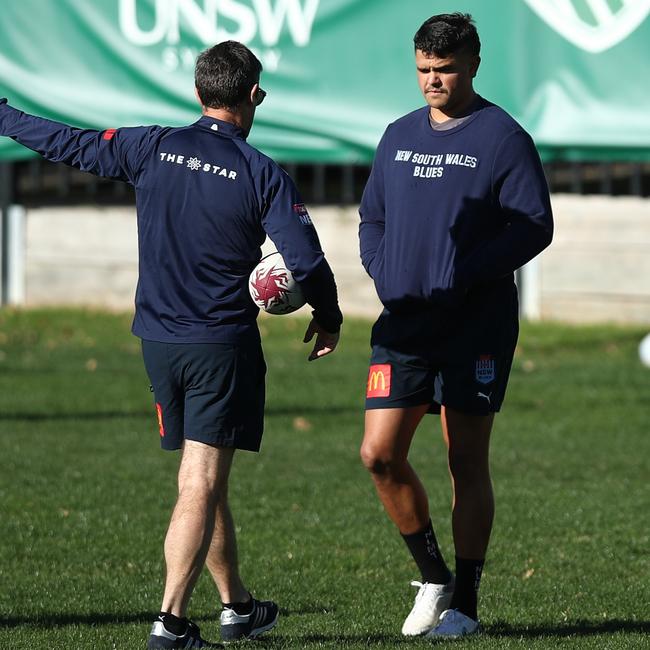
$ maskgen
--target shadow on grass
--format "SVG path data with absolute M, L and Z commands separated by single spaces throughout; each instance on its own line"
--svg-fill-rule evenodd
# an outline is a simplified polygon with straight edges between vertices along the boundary
M 129 418 L 151 418 L 151 411 L 111 411 L 56 413 L 4 412 L 0 414 L 0 421 L 22 421 L 35 422 L 89 420 L 107 420 Z
M 413 645 L 413 639 L 395 634 L 352 634 L 348 635 L 340 633 L 330 634 L 314 634 L 289 636 L 270 632 L 269 636 L 263 636 L 255 641 L 256 645 L 271 648 L 308 647 L 313 644 L 319 646 L 325 643 L 334 644 L 338 647 L 361 644 L 368 646 L 390 644 L 390 648 L 404 644 Z
M 34 613 L 30 615 L 0 616 L 0 629 L 18 627 L 24 625 L 50 627 L 63 627 L 69 625 L 88 625 L 92 626 L 106 624 L 135 623 L 150 623 L 159 615 L 158 611 L 131 613 L 111 613 L 67 614 L 51 612 Z M 335 612 L 337 608 L 333 605 L 313 604 L 292 609 L 288 608 L 280 608 L 280 613 L 283 618 L 293 616 L 320 614 Z M 206 616 L 198 615 L 195 620 L 200 623 L 212 620 L 216 616 Z
M 561 637 L 578 636 L 587 636 L 620 632 L 625 633 L 650 633 L 650 621 L 634 621 L 614 619 L 605 621 L 591 621 L 587 620 L 564 624 L 524 625 L 514 625 L 499 621 L 483 628 L 485 633 L 492 637 L 504 637 L 533 638 L 551 636 Z
M 492 638 L 505 637 L 527 638 L 532 639 L 550 637 L 569 637 L 619 633 L 646 633 L 650 631 L 650 621 L 626 621 L 617 619 L 603 622 L 585 621 L 564 625 L 519 626 L 502 623 L 497 623 L 484 628 L 484 634 Z M 348 634 L 339 632 L 330 634 L 287 635 L 272 633 L 257 640 L 256 645 L 271 649 L 275 648 L 298 647 L 306 648 L 311 645 L 334 644 L 338 647 L 344 648 L 349 645 L 379 646 L 394 647 L 412 645 L 417 640 L 394 633 L 364 634 L 360 633 Z
M 71 412 L 47 413 L 8 411 L 0 413 L 0 421 L 16 421 L 37 422 L 60 421 L 71 421 L 78 420 L 82 421 L 119 419 L 128 418 L 146 418 L 151 419 L 153 411 L 155 418 L 155 410 L 118 411 Z M 267 406 L 265 412 L 266 416 L 282 416 L 319 414 L 334 415 L 357 413 L 361 412 L 360 408 L 353 406 L 307 406 L 303 404 L 292 406 Z
M 47 612 L 30 615 L 0 616 L 0 628 L 13 628 L 21 626 L 54 627 L 64 627 L 70 625 L 85 625 L 94 626 L 108 624 L 133 623 L 151 623 L 159 615 L 158 611 L 119 614 L 113 613 L 66 614 Z
M 505 637 L 529 638 L 591 636 L 616 633 L 642 633 L 646 634 L 650 632 L 650 621 L 631 621 L 616 619 L 609 621 L 579 621 L 567 624 L 527 625 L 523 626 L 497 622 L 484 628 L 484 634 L 492 638 Z M 157 611 L 126 614 L 107 613 L 67 614 L 45 613 L 21 616 L 0 616 L 0 629 L 24 626 L 49 627 L 54 628 L 72 625 L 86 625 L 90 626 L 122 624 L 127 623 L 150 624 L 158 615 Z M 367 646 L 391 644 L 391 647 L 413 643 L 413 639 L 394 634 L 347 634 L 339 632 L 331 634 L 285 635 L 273 633 L 259 639 L 256 643 L 257 647 L 279 648 L 288 647 L 298 642 L 304 647 L 326 643 L 335 643 L 341 647 L 351 644 L 361 643 Z M 309 606 L 303 609 L 282 611 L 283 615 L 319 613 L 328 608 Z M 199 617 L 195 620 L 202 624 L 213 617 Z
M 279 607 L 279 612 L 282 618 L 287 618 L 293 616 L 328 614 L 335 613 L 337 609 L 336 605 L 324 604 L 308 604 L 294 609 L 282 607 Z

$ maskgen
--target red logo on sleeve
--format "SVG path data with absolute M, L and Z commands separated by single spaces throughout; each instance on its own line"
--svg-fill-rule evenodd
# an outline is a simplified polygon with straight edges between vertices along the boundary
M 386 397 L 390 395 L 391 381 L 391 364 L 376 364 L 370 366 L 368 378 L 366 398 Z
M 163 437 L 165 436 L 165 432 L 163 422 L 163 417 L 162 408 L 161 404 L 157 403 L 156 402 L 156 406 L 159 428 L 160 436 Z
M 103 136 L 103 140 L 111 140 L 115 134 L 116 133 L 116 129 L 108 129 L 104 132 Z
M 301 203 L 301 204 L 293 204 L 293 210 L 298 216 L 300 220 L 303 225 L 314 225 L 311 219 L 305 204 Z

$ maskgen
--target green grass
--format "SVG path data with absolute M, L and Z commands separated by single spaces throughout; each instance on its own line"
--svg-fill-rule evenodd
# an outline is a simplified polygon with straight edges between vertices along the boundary
M 80 311 L 2 311 L 0 320 L 0 649 L 141 649 L 160 603 L 162 582 L 162 541 L 173 502 L 178 455 L 159 451 L 156 418 L 136 339 L 130 335 L 128 316 Z M 454 644 L 457 648 L 649 648 L 650 372 L 638 363 L 636 347 L 644 332 L 641 328 L 524 326 L 503 413 L 497 419 L 491 454 L 498 512 L 480 596 L 484 636 Z M 370 481 L 358 459 L 370 323 L 348 320 L 337 355 L 315 363 L 306 363 L 307 349 L 300 341 L 305 322 L 287 317 L 262 320 L 269 369 L 267 427 L 261 455 L 238 453 L 231 482 L 231 500 L 238 528 L 242 573 L 254 593 L 277 599 L 283 610 L 279 627 L 256 645 L 265 648 L 425 648 L 429 643 L 402 639 L 398 633 L 415 593 L 408 583 L 417 576 L 401 540 L 380 507 Z M 417 435 L 411 457 L 429 492 L 432 514 L 443 550 L 452 558 L 448 513 L 450 493 L 438 420 L 430 416 Z M 202 577 L 189 609 L 209 639 L 217 637 L 218 595 L 207 576 Z

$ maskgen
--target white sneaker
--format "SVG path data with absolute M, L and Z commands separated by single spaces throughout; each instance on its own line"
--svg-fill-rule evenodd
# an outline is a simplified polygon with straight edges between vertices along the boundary
M 477 633 L 479 630 L 479 623 L 458 610 L 452 609 L 447 609 L 441 613 L 438 625 L 425 635 L 427 638 L 436 639 L 456 639 L 460 637 Z
M 406 636 L 416 636 L 425 634 L 434 628 L 438 622 L 441 613 L 449 607 L 454 590 L 455 581 L 453 576 L 447 584 L 422 583 L 417 581 L 411 581 L 411 585 L 419 588 L 413 608 L 405 620 L 402 629 L 402 634 Z

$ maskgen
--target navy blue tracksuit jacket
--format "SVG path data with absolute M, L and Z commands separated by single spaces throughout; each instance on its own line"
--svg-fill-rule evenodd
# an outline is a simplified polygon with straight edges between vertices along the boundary
M 291 179 L 275 162 L 245 142 L 243 131 L 232 124 L 204 116 L 192 125 L 179 128 L 153 126 L 110 129 L 104 131 L 84 130 L 23 113 L 0 99 L 0 135 L 8 136 L 52 161 L 61 162 L 91 173 L 132 183 L 136 191 L 139 249 L 139 275 L 133 333 L 144 339 L 162 342 L 192 343 L 235 342 L 255 328 L 258 310 L 248 294 L 248 276 L 261 257 L 260 246 L 268 234 L 301 286 L 319 324 L 329 331 L 337 332 L 342 321 L 333 275 L 320 246 L 317 233 Z

